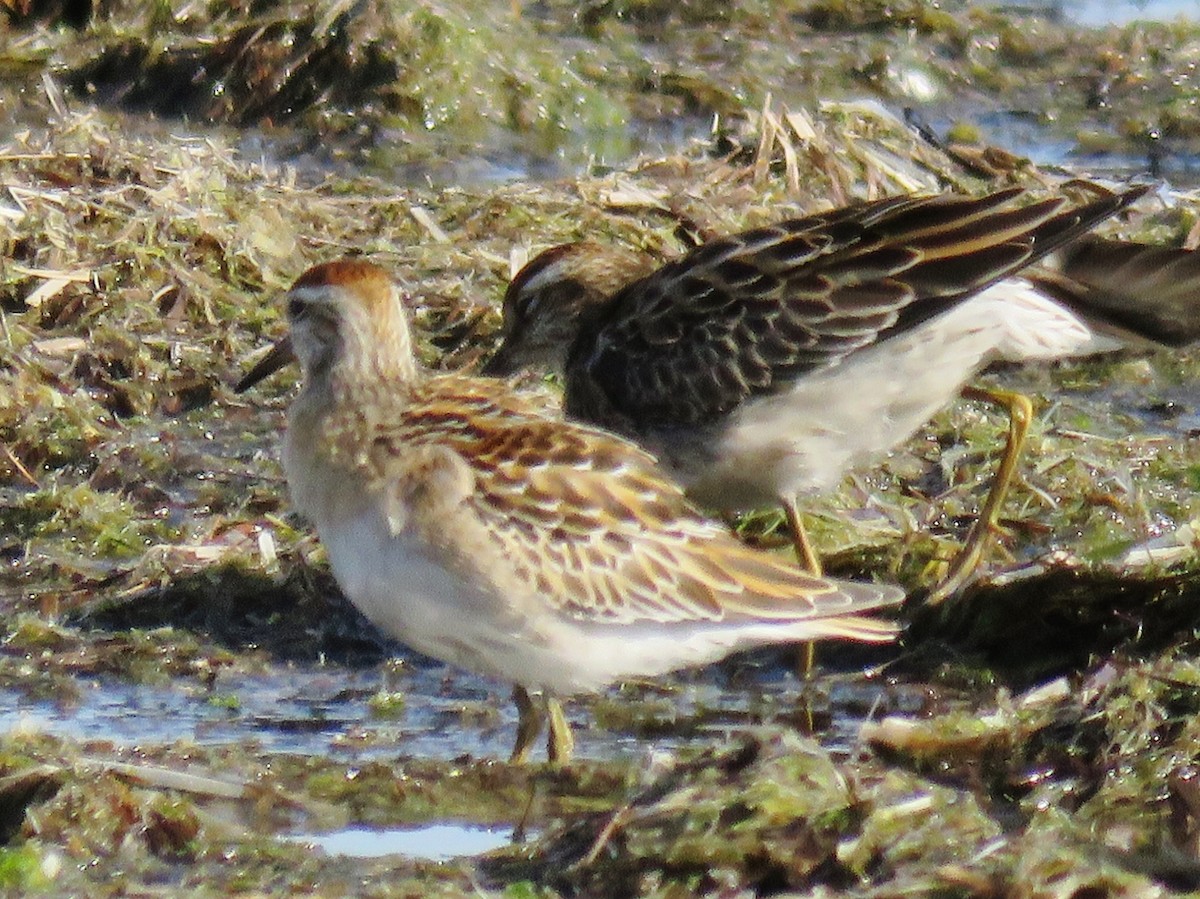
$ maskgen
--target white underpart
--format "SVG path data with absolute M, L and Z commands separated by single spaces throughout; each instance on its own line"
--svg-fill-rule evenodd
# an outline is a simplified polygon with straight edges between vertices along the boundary
M 737 413 L 716 455 L 721 463 L 703 470 L 688 488 L 699 501 L 730 509 L 767 503 L 780 496 L 832 490 L 849 470 L 872 462 L 885 451 L 907 440 L 938 411 L 950 403 L 973 376 L 993 361 L 1025 362 L 1088 355 L 1121 347 L 1114 338 L 1094 333 L 1079 316 L 1053 301 L 1023 280 L 1007 279 L 904 334 L 852 355 L 837 366 L 799 378 L 788 391 L 750 403 Z
M 827 636 L 822 620 L 724 623 L 703 621 L 649 622 L 610 624 L 563 617 L 533 592 L 523 595 L 501 592 L 451 572 L 432 558 L 425 543 L 406 531 L 394 537 L 375 509 L 363 509 L 360 514 L 337 521 L 316 521 L 317 530 L 328 553 L 335 579 L 347 596 L 382 632 L 429 656 L 483 674 L 564 695 L 595 691 L 630 677 L 653 677 L 679 668 L 715 662 L 734 650 L 767 644 L 790 643 Z

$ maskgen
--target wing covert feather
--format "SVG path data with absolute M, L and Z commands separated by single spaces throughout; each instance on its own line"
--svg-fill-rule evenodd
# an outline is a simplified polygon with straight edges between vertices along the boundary
M 660 474 L 654 459 L 631 444 L 599 430 L 525 414 L 492 382 L 450 376 L 430 380 L 378 417 L 371 445 L 370 469 L 383 490 L 405 482 L 403 471 L 426 445 L 453 453 L 471 472 L 474 488 L 468 493 L 454 492 L 446 512 L 446 527 L 467 527 L 491 544 L 492 552 L 457 553 L 453 564 L 474 567 L 473 577 L 494 577 L 493 565 L 507 565 L 518 580 L 535 586 L 542 599 L 568 618 L 607 623 L 744 620 L 795 621 L 844 615 L 897 603 L 903 596 L 895 588 L 841 584 L 805 574 L 792 562 L 745 546 L 722 527 L 696 513 L 675 484 Z M 864 620 L 866 633 L 886 626 Z

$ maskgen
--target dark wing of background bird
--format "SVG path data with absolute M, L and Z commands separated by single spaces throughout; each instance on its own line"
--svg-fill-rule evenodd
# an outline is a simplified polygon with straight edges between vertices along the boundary
M 585 326 L 568 359 L 566 401 L 569 414 L 618 425 L 621 418 L 663 426 L 696 424 L 720 417 L 753 396 L 773 392 L 804 372 L 834 363 L 849 354 L 914 326 L 1046 255 L 1134 201 L 1145 188 L 1103 194 L 1077 206 L 1061 195 L 1020 206 L 1014 202 L 1025 192 L 1014 188 L 977 199 L 950 196 L 889 198 L 714 240 L 626 287 Z

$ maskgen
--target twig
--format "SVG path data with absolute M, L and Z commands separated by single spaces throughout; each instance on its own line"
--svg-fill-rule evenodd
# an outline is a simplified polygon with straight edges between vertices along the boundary
M 11 462 L 20 474 L 23 477 L 36 489 L 40 489 L 40 485 L 38 482 L 8 446 L 7 444 L 0 444 L 0 448 Z

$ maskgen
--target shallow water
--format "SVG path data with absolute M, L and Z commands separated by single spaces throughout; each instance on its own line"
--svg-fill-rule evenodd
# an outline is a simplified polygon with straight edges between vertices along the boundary
M 1014 10 L 1043 10 L 1064 20 L 1090 26 L 1121 25 L 1136 21 L 1169 21 L 1178 18 L 1200 19 L 1200 2 L 1196 0 L 1104 0 L 999 0 L 988 5 Z
M 357 858 L 377 858 L 392 855 L 435 861 L 448 861 L 455 858 L 479 855 L 512 843 L 513 831 L 509 828 L 489 828 L 449 823 L 441 823 L 422 827 L 380 829 L 353 827 L 322 833 L 288 835 L 287 839 L 320 849 L 328 854 Z
M 516 714 L 506 686 L 421 658 L 395 674 L 393 667 L 358 669 L 336 666 L 271 665 L 251 677 L 220 676 L 211 692 L 194 680 L 147 686 L 111 678 L 78 678 L 76 698 L 70 703 L 33 700 L 14 690 L 0 691 L 0 730 L 45 732 L 82 741 L 110 741 L 120 746 L 182 742 L 213 745 L 247 740 L 267 752 L 325 755 L 347 760 L 404 756 L 452 759 L 465 755 L 506 758 L 515 734 Z M 843 753 L 854 747 L 860 722 L 876 704 L 914 706 L 920 699 L 876 680 L 864 681 L 860 676 L 819 675 L 807 686 L 770 653 L 736 659 L 729 664 L 604 694 L 620 712 L 621 720 L 608 726 L 596 724 L 596 706 L 586 701 L 568 706 L 568 715 L 578 733 L 577 756 L 592 759 L 637 759 L 650 749 L 662 751 L 720 740 L 764 719 L 802 719 L 800 694 L 811 697 L 820 741 Z M 384 714 L 376 714 L 372 700 L 383 689 L 400 701 Z

